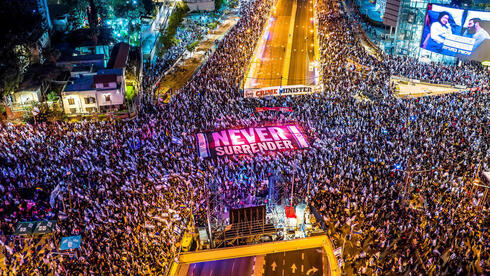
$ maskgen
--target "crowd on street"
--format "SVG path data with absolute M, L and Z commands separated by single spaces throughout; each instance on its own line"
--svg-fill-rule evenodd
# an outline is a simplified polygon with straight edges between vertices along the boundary
M 488 231 L 488 202 L 479 202 L 482 193 L 469 195 L 464 183 L 472 180 L 480 163 L 487 171 L 489 164 L 488 109 L 485 104 L 489 99 L 488 93 L 470 92 L 445 96 L 401 100 L 394 98 L 388 80 L 391 75 L 438 83 L 447 82 L 488 89 L 489 75 L 481 68 L 468 63 L 460 67 L 418 63 L 415 59 L 384 57 L 381 63 L 367 54 L 357 37 L 343 27 L 353 22 L 352 18 L 342 16 L 332 5 L 327 8 L 319 8 L 321 46 L 324 54 L 322 58 L 326 67 L 324 80 L 336 99 L 326 102 L 309 103 L 307 110 L 300 113 L 314 119 L 326 113 L 329 119 L 315 126 L 315 134 L 320 134 L 321 152 L 310 165 L 314 167 L 312 200 L 322 214 L 337 245 L 343 247 L 344 269 L 348 275 L 382 273 L 450 275 L 483 274 L 489 270 Z M 361 104 L 344 96 L 361 93 L 367 89 L 384 97 L 377 104 Z M 368 67 L 367 72 L 360 72 L 344 66 L 346 56 Z M 408 178 L 406 171 L 419 171 Z M 410 193 L 404 193 L 407 183 Z
M 206 23 L 207 15 L 197 17 L 189 16 L 185 18 L 183 24 L 178 28 L 175 37 L 176 44 L 164 52 L 162 56 L 157 56 L 155 62 L 147 64 L 144 69 L 145 70 L 143 82 L 143 87 L 148 90 L 152 88 L 161 77 L 185 52 L 187 46 L 199 41 L 204 38 L 208 30 L 208 26 Z
M 249 204 L 256 204 L 268 190 L 264 182 L 274 174 L 277 186 L 287 190 L 294 176 L 297 189 L 297 201 L 307 198 L 323 218 L 336 247 L 342 247 L 343 271 L 348 275 L 398 274 L 469 275 L 484 275 L 490 272 L 488 201 L 483 203 L 481 189 L 470 193 L 467 187 L 478 171 L 490 171 L 489 74 L 483 68 L 467 63 L 461 66 L 420 63 L 413 58 L 372 57 L 360 42 L 355 17 L 341 12 L 342 7 L 333 0 L 319 0 L 316 6 L 324 87 L 322 93 L 289 97 L 244 98 L 240 84 L 274 1 L 243 0 L 240 6 L 240 19 L 221 41 L 209 59 L 183 88 L 166 105 L 145 101 L 137 118 L 127 121 L 44 122 L 22 125 L 0 124 L 0 257 L 0 268 L 11 275 L 42 275 L 161 274 L 178 253 L 182 234 L 205 220 L 208 196 L 213 192 L 222 204 L 210 206 L 213 216 Z M 200 159 L 197 154 L 195 134 L 201 131 L 291 122 L 299 124 L 311 145 L 308 149 L 240 156 Z M 450 95 L 407 99 L 395 98 L 389 80 L 393 74 L 439 83 L 449 82 L 479 89 Z M 13 237 L 13 229 L 18 221 L 57 220 L 53 235 L 45 240 Z M 82 235 L 81 249 L 57 254 L 61 237 Z M 265 106 L 292 107 L 293 112 L 255 112 L 255 108 Z M 355 96 L 362 94 L 377 95 L 376 101 L 364 101 Z M 362 70 L 355 70 L 346 58 L 362 65 Z M 144 73 L 157 75 L 163 72 L 152 68 Z

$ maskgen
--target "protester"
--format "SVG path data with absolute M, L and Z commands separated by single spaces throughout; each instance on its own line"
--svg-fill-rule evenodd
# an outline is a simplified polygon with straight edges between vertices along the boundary
M 162 57 L 157 56 L 155 62 L 150 63 L 144 69 L 143 86 L 145 90 L 152 90 L 162 76 L 186 51 L 186 46 L 187 46 L 201 39 L 205 36 L 207 30 L 207 26 L 202 22 L 191 17 L 185 19 L 183 24 L 178 28 L 175 36 L 175 40 L 177 43 L 164 52 Z

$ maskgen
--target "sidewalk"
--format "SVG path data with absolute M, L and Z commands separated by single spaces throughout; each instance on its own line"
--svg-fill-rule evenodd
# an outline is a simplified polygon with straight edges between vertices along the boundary
M 358 24 L 358 31 L 354 30 L 359 37 L 361 44 L 368 53 L 372 56 L 381 61 L 383 57 L 383 53 L 381 49 L 372 41 L 371 41 L 366 32 L 362 24 L 362 22 L 357 22 Z M 343 0 L 342 2 L 345 9 L 350 18 L 356 18 L 356 13 L 355 8 L 350 4 L 354 4 L 349 1 L 347 1 Z
M 212 54 L 216 46 L 219 42 L 226 34 L 238 21 L 238 16 L 234 15 L 230 15 L 225 18 L 221 24 L 201 41 L 193 52 L 178 60 L 172 68 L 168 70 L 162 78 L 156 92 L 158 98 L 163 98 L 164 102 L 168 102 L 173 94 L 184 86 L 192 77 L 198 68 L 206 61 L 208 56 Z
M 151 56 L 155 49 L 154 48 L 159 36 L 160 28 L 166 28 L 167 20 L 172 12 L 175 6 L 175 2 L 170 3 L 163 3 L 156 17 L 153 22 L 149 25 L 142 25 L 142 31 L 141 44 L 143 56 Z

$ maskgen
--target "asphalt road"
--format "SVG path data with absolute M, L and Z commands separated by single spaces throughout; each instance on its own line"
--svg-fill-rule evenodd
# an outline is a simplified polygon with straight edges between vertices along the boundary
M 283 72 L 283 68 L 286 49 L 288 41 L 288 36 L 293 4 L 293 0 L 278 0 L 275 12 L 272 12 L 268 37 L 260 63 L 255 71 L 254 78 L 254 87 L 260 87 L 281 86 L 281 76 Z
M 263 53 L 261 58 L 255 69 L 252 80 L 248 82 L 251 88 L 258 88 L 274 86 L 280 86 L 282 82 L 285 66 L 289 67 L 289 75 L 286 82 L 288 85 L 301 84 L 309 85 L 313 83 L 314 72 L 309 70 L 310 68 L 309 63 L 314 61 L 314 25 L 312 20 L 313 16 L 313 7 L 312 0 L 278 0 L 275 11 L 271 16 L 270 27 Z M 294 22 L 291 21 L 294 3 L 296 2 L 296 9 Z M 287 48 L 289 39 L 292 43 L 289 58 Z M 294 25 L 291 37 L 289 35 L 291 22 Z M 284 61 L 289 60 L 289 64 Z
M 195 263 L 191 264 L 186 275 L 191 276 L 213 276 L 229 275 L 244 276 L 248 276 L 252 275 L 254 262 L 254 256 L 250 257 L 247 257 L 232 259 L 213 261 L 207 262 Z
M 313 249 L 301 250 L 269 254 L 265 256 L 264 271 L 264 275 L 269 276 L 297 276 L 301 275 L 314 276 L 318 276 L 323 275 L 323 256 L 321 248 L 315 248 Z
M 310 72 L 310 62 L 314 62 L 314 25 L 312 19 L 314 17 L 312 0 L 297 0 L 297 6 L 294 30 L 293 36 L 291 57 L 289 70 L 288 85 L 303 84 L 307 85 L 312 84 L 314 75 L 312 70 Z

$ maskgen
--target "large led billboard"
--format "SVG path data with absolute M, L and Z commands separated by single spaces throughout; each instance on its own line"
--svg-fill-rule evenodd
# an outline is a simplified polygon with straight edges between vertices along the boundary
M 427 50 L 445 55 L 454 56 L 465 59 L 483 61 L 490 60 L 490 12 L 467 10 L 454 8 L 433 4 L 429 4 L 427 10 L 421 43 L 420 47 Z

